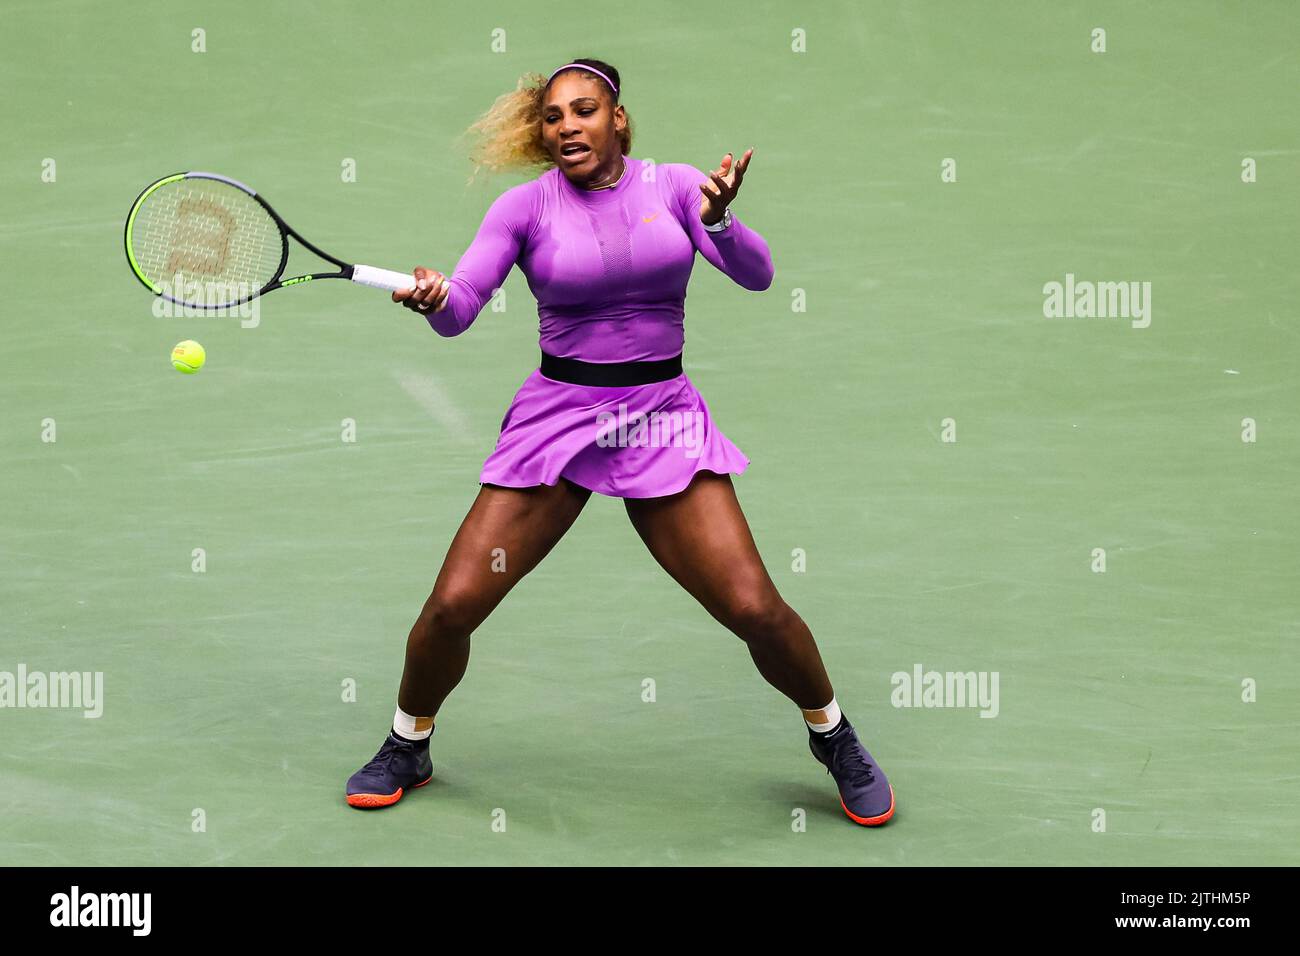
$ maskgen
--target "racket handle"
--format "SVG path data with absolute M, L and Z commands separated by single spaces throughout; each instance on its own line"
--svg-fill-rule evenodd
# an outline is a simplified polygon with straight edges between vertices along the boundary
M 414 289 L 417 281 L 411 273 L 402 273 L 380 268 L 363 265 L 353 266 L 352 281 L 364 285 L 393 292 L 402 289 Z

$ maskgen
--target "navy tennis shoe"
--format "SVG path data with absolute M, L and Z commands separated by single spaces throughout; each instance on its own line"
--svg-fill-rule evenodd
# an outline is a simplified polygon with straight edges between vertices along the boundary
M 429 738 L 416 742 L 400 739 L 390 733 L 375 757 L 349 778 L 346 789 L 347 803 L 352 807 L 370 809 L 391 806 L 400 800 L 406 790 L 421 787 L 432 779 L 432 762 L 429 751 Z
M 842 715 L 840 723 L 831 733 L 823 736 L 809 730 L 809 745 L 814 757 L 826 767 L 838 786 L 842 806 L 846 814 L 856 823 L 867 826 L 881 825 L 892 817 L 895 807 L 893 790 L 886 777 L 860 742 L 851 724 Z

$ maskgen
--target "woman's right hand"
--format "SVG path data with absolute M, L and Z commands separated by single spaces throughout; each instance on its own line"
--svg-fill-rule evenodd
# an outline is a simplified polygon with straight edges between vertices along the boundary
M 418 267 L 413 270 L 414 282 L 412 288 L 393 291 L 392 296 L 393 302 L 402 304 L 409 309 L 423 315 L 431 311 L 440 313 L 446 306 L 450 286 L 448 278 L 438 271 Z

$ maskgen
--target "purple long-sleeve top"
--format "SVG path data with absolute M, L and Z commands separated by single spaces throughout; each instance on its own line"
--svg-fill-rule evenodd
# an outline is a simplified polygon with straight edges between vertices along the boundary
M 537 300 L 541 349 L 548 354 L 592 362 L 648 361 L 670 358 L 683 351 L 685 297 L 696 251 L 739 285 L 754 292 L 768 289 L 774 276 L 771 255 L 764 238 L 733 215 L 732 225 L 720 232 L 708 233 L 700 220 L 701 193 L 697 186 L 709 177 L 689 164 L 656 164 L 626 156 L 626 171 L 615 187 L 593 191 L 574 186 L 557 167 L 506 191 L 490 206 L 475 237 L 452 273 L 446 308 L 426 317 L 438 334 L 451 337 L 466 330 L 517 262 Z

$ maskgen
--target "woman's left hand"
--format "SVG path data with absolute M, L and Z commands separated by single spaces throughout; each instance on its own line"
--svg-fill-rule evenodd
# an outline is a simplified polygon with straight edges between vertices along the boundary
M 699 187 L 703 195 L 700 212 L 702 222 L 706 225 L 712 225 L 722 220 L 725 210 L 737 194 L 753 152 L 752 147 L 745 152 L 739 162 L 735 162 L 733 154 L 729 153 L 724 156 L 719 169 L 709 172 L 711 182 L 700 183 Z

